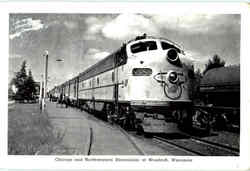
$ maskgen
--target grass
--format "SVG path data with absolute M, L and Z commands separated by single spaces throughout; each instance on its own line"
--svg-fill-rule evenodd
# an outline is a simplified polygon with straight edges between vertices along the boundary
M 8 155 L 30 155 L 41 154 L 45 155 L 53 153 L 55 148 L 61 141 L 63 136 L 61 132 L 55 131 L 49 121 L 46 111 L 41 113 L 38 104 L 20 104 L 16 103 L 13 108 L 9 108 L 8 115 Z

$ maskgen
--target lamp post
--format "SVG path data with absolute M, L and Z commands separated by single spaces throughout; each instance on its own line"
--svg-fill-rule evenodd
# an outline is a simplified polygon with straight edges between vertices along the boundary
M 45 108 L 45 100 L 47 92 L 47 83 L 48 69 L 48 54 L 49 54 L 47 50 L 46 50 L 44 55 L 43 55 L 45 58 L 45 63 L 44 78 L 44 91 L 42 101 L 42 110 L 46 109 Z
M 43 55 L 45 58 L 45 63 L 44 76 L 44 80 L 42 84 L 41 82 L 41 88 L 43 88 L 43 94 L 41 89 L 40 93 L 42 95 L 39 97 L 42 97 L 41 107 L 43 111 L 45 108 L 45 99 L 47 94 L 47 90 L 48 74 L 48 61 L 49 51 L 48 53 L 47 49 Z M 64 62 L 64 60 L 62 59 L 58 59 L 55 61 L 60 62 Z
M 39 101 L 40 109 L 42 109 L 43 103 L 42 104 L 43 96 L 43 75 L 41 74 L 40 88 L 39 97 Z

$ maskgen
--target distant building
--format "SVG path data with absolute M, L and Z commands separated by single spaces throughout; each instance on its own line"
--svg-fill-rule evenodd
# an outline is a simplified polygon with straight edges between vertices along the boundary
M 212 104 L 215 106 L 239 107 L 240 107 L 240 66 L 226 66 L 228 67 L 223 67 L 212 69 L 206 72 L 201 81 L 200 88 L 201 97 L 206 104 Z

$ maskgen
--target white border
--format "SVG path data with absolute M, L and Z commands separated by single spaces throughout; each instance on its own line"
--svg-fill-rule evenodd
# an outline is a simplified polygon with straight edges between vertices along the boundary
M 248 170 L 250 167 L 249 156 L 250 152 L 249 147 L 250 124 L 249 123 L 250 100 L 249 96 L 250 94 L 248 86 L 250 82 L 250 78 L 248 75 L 250 61 L 249 60 L 249 54 L 248 50 L 249 42 L 249 8 L 246 3 L 148 3 L 150 2 L 142 3 L 85 3 L 63 2 L 58 3 L 42 2 L 24 2 L 20 3 L 17 2 L 13 3 L 0 3 L 1 7 L 0 15 L 1 27 L 0 25 L 1 61 L 0 65 L 2 82 L 0 90 L 1 97 L 0 110 L 0 168 L 15 169 L 102 169 L 114 169 L 125 170 L 129 169 L 146 170 L 173 170 L 180 169 L 185 170 L 189 169 L 202 170 Z M 7 106 L 8 60 L 9 52 L 8 48 L 9 40 L 8 35 L 9 13 L 179 13 L 183 15 L 193 13 L 215 13 L 219 14 L 236 13 L 240 13 L 242 21 L 241 40 L 241 121 L 241 128 L 240 157 L 174 157 L 176 158 L 193 159 L 193 162 L 181 162 L 177 163 L 171 162 L 114 162 L 55 162 L 56 156 L 7 156 Z M 111 157 L 116 158 L 113 156 L 95 156 L 95 158 L 107 158 Z M 80 156 L 64 156 L 64 158 L 77 158 Z M 172 156 L 158 156 L 161 158 L 167 158 L 171 160 Z M 122 158 L 135 157 L 133 156 L 119 156 Z M 144 158 L 142 155 L 136 158 Z

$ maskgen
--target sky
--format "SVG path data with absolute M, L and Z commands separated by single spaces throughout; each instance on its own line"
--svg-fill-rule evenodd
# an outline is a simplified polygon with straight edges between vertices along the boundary
M 23 14 L 10 14 L 9 21 L 9 81 L 15 76 L 15 72 L 19 71 L 22 62 L 26 59 L 27 65 L 27 69 L 32 71 L 35 81 L 41 81 L 41 75 L 44 71 L 45 60 L 43 56 L 46 50 L 49 52 L 48 71 L 49 80 L 48 81 L 48 87 L 51 88 L 75 76 L 117 49 L 125 42 L 145 33 L 157 37 L 163 37 L 171 40 L 179 44 L 184 48 L 185 54 L 185 58 L 193 62 L 196 70 L 199 69 L 203 70 L 208 60 L 217 54 L 226 62 L 226 65 L 240 65 L 240 42 L 241 18 L 240 14 L 219 14 L 215 15 L 209 14 L 196 14 L 181 16 L 182 15 L 146 14 L 129 13 L 127 14 L 38 14 Z M 58 59 L 64 60 L 59 63 Z

